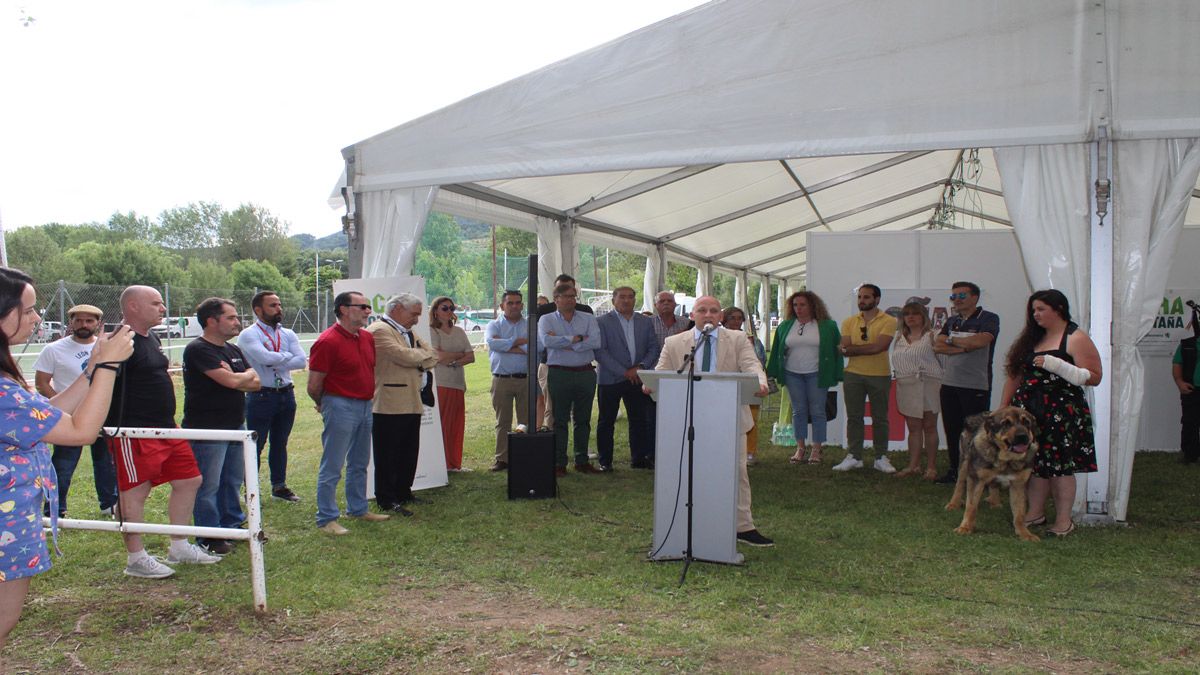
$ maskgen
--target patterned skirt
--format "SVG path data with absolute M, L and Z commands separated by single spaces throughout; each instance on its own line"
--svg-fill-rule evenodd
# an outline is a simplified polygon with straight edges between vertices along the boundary
M 1013 395 L 1012 405 L 1025 409 L 1036 418 L 1038 426 L 1038 449 L 1035 460 L 1035 475 L 1045 478 L 1097 471 L 1092 417 L 1083 389 L 1044 369 L 1028 366 L 1023 380 Z

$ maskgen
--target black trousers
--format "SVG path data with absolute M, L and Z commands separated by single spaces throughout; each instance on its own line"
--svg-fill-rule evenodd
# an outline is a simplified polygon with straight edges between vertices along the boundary
M 1189 394 L 1181 394 L 1181 407 L 1182 411 L 1181 426 L 1181 451 L 1185 461 L 1193 462 L 1200 459 L 1200 388 Z
M 411 488 L 416 472 L 420 443 L 421 414 L 388 414 L 374 413 L 372 432 L 376 504 L 383 510 L 412 499 Z
M 612 466 L 614 451 L 614 430 L 620 403 L 624 402 L 628 419 L 629 443 L 632 461 L 636 463 L 654 459 L 654 441 L 651 431 L 649 416 L 651 398 L 642 392 L 641 387 L 624 380 L 614 384 L 598 386 L 598 407 L 597 442 L 598 460 L 601 465 Z
M 966 418 L 972 415 L 985 412 L 990 408 L 991 390 L 982 390 L 943 385 L 940 391 L 943 425 L 950 463 L 949 472 L 957 475 L 960 461 L 960 439 Z

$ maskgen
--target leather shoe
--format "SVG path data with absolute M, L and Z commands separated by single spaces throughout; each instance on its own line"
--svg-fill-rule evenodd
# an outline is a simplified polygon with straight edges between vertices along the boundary
M 600 464 L 598 469 L 600 473 L 613 473 L 615 468 L 610 464 Z
M 410 510 L 399 504 L 397 504 L 390 507 L 386 510 L 400 515 L 404 517 L 409 517 L 413 516 L 413 512 Z
M 654 461 L 647 459 L 642 459 L 640 460 L 631 461 L 631 467 L 638 469 L 654 469 Z
M 493 472 L 505 471 L 508 467 L 508 463 L 503 461 L 497 461 L 488 469 Z
M 953 485 L 957 483 L 958 475 L 954 472 L 948 472 L 933 482 L 937 484 L 948 485 Z
M 575 464 L 575 471 L 579 473 L 590 474 L 597 474 L 602 472 L 589 462 L 584 463 L 579 463 Z
M 378 522 L 390 519 L 390 515 L 375 513 L 369 511 L 359 515 L 352 515 L 349 517 L 369 522 Z

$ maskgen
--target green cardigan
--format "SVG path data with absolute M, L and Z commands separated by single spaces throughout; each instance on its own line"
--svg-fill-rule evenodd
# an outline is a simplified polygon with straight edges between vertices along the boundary
M 840 351 L 841 336 L 837 323 L 830 319 L 818 322 L 820 339 L 819 346 L 818 387 L 827 389 L 834 386 L 843 380 L 843 357 Z M 795 319 L 787 319 L 778 326 L 773 339 L 766 372 L 781 385 L 785 385 L 784 376 L 787 350 L 786 345 L 786 337 L 795 323 Z

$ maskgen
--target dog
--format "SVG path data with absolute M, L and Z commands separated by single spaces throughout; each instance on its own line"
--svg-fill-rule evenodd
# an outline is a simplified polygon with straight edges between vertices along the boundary
M 1037 447 L 1037 424 L 1032 414 L 1020 408 L 1010 406 L 967 418 L 960 440 L 961 458 L 955 491 L 945 510 L 954 510 L 966 505 L 962 523 L 953 531 L 964 535 L 974 532 L 976 515 L 984 488 L 990 488 L 988 502 L 994 507 L 1001 506 L 997 485 L 1006 485 L 1009 489 L 1014 528 L 1017 536 L 1026 541 L 1039 541 L 1039 537 L 1030 532 L 1026 523 L 1026 486 L 1032 474 Z

